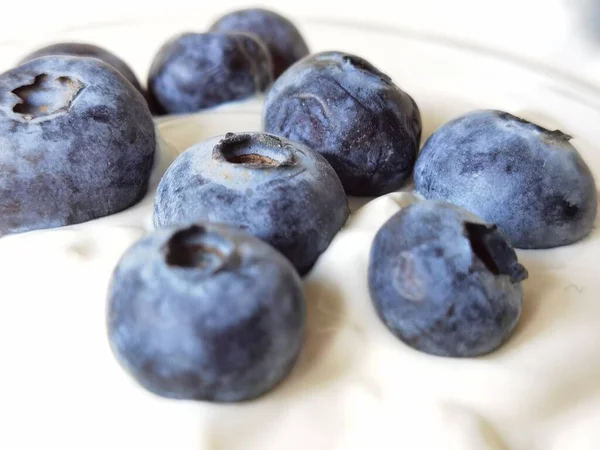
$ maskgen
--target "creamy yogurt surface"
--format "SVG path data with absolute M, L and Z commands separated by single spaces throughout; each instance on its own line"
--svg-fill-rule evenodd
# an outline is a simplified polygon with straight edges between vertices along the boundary
M 352 200 L 354 212 L 304 282 L 308 303 L 307 334 L 303 353 L 291 376 L 272 392 L 254 402 L 224 405 L 161 399 L 145 391 L 117 364 L 109 349 L 106 330 L 106 295 L 111 273 L 125 250 L 151 228 L 153 196 L 160 176 L 178 154 L 199 140 L 231 131 L 260 130 L 261 100 L 257 99 L 194 115 L 159 119 L 160 148 L 149 193 L 143 201 L 124 212 L 79 225 L 0 238 L 0 334 L 2 354 L 0 400 L 10 415 L 3 420 L 0 444 L 20 441 L 22 449 L 45 448 L 79 449 L 275 450 L 442 449 L 471 450 L 600 450 L 600 233 L 597 228 L 587 239 L 571 246 L 541 251 L 518 251 L 520 261 L 530 272 L 525 284 L 523 315 L 513 336 L 501 349 L 483 358 L 459 359 L 435 357 L 415 351 L 396 339 L 379 320 L 368 296 L 367 269 L 371 241 L 381 225 L 402 208 L 419 199 L 408 192 L 393 193 L 370 201 Z

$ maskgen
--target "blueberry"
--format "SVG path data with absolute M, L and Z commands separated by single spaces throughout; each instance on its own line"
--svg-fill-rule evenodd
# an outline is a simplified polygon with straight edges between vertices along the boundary
M 425 144 L 416 164 L 414 174 L 417 191 L 427 198 L 444 200 L 463 207 L 500 227 L 513 246 L 520 248 L 549 248 L 573 243 L 583 238 L 591 231 L 597 208 L 597 193 L 593 177 L 588 167 L 574 147 L 569 143 L 570 137 L 559 131 L 551 131 L 504 112 L 492 110 L 483 110 L 469 113 L 442 126 Z
M 117 56 L 103 48 L 91 44 L 70 42 L 51 44 L 39 49 L 23 58 L 20 64 L 24 63 L 43 56 L 55 56 L 60 55 L 67 56 L 90 57 L 99 59 L 114 68 L 123 76 L 139 91 L 145 95 L 144 91 L 135 75 L 129 66 L 121 59 Z
M 60 56 L 50 56 L 36 59 L 0 75 L 0 193 L 0 235 L 74 224 L 119 212 L 138 202 L 146 193 L 153 164 L 156 141 L 153 121 L 143 97 L 115 69 L 96 59 Z
M 170 398 L 232 402 L 252 399 L 267 392 L 286 376 L 292 368 L 302 346 L 305 326 L 305 301 L 300 280 L 292 266 L 274 249 L 248 234 L 225 226 L 195 224 L 181 229 L 163 229 L 147 236 L 130 248 L 123 257 L 114 272 L 109 292 L 108 323 L 109 338 L 113 352 L 124 367 L 140 384 L 153 393 Z
M 149 93 L 155 103 L 167 113 L 189 113 L 231 101 L 244 99 L 265 90 L 272 80 L 272 66 L 270 56 L 264 44 L 253 35 L 241 33 L 222 34 L 218 33 L 185 33 L 170 40 L 163 45 L 155 57 L 150 70 L 148 81 Z
M 275 79 L 295 62 L 310 53 L 308 47 L 297 28 L 287 19 L 272 11 L 257 8 L 240 10 L 228 14 L 219 19 L 209 30 L 217 32 L 246 32 L 255 34 L 266 44 L 273 60 L 274 73 Z
M 303 275 L 309 271 L 320 254 L 324 252 L 337 232 L 344 224 L 349 214 L 348 203 L 339 179 L 329 164 L 318 154 L 303 146 L 271 135 L 259 133 L 237 134 L 230 133 L 225 136 L 215 137 L 193 146 L 177 158 L 164 175 L 158 187 L 154 208 L 154 224 L 159 227 L 202 221 L 232 224 L 243 228 L 272 245 L 286 256 Z
M 440 356 L 469 357 L 488 353 L 496 349 L 508 339 L 520 316 L 522 304 L 522 290 L 521 281 L 527 278 L 527 271 L 519 264 L 515 253 L 496 226 L 485 223 L 467 211 L 447 203 L 432 201 L 422 201 L 407 207 L 392 217 L 377 233 L 371 249 L 368 275 L 371 298 L 378 313 L 387 327 L 400 339 L 417 350 Z
M 89 57 L 98 59 L 113 67 L 135 87 L 146 99 L 152 113 L 158 115 L 164 113 L 147 93 L 128 64 L 116 55 L 101 47 L 92 44 L 73 42 L 63 42 L 49 45 L 39 49 L 22 59 L 21 64 L 25 63 L 37 58 L 47 56 L 57 56 L 61 55 L 66 56 Z
M 363 59 L 356 56 L 339 52 L 326 52 L 307 57 L 297 63 L 276 81 L 268 94 L 264 111 L 265 131 L 303 143 L 324 155 L 337 172 L 348 195 L 365 196 L 380 195 L 399 189 L 412 173 L 421 135 L 421 121 L 419 109 L 411 97 L 393 84 L 389 78 Z

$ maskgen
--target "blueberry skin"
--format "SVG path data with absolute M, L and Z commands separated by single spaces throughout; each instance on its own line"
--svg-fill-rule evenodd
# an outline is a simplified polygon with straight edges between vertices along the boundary
M 304 146 L 271 135 L 260 133 L 235 134 L 229 133 L 197 144 L 181 154 L 165 173 L 158 187 L 154 208 L 154 225 L 160 227 L 203 221 L 231 224 L 242 228 L 272 245 L 286 256 L 303 276 L 310 270 L 320 254 L 324 252 L 337 232 L 345 223 L 349 214 L 347 199 L 338 177 L 324 158 Z
M 288 70 L 277 80 L 269 91 L 264 109 L 264 127 L 267 132 L 303 143 L 325 156 L 337 172 L 348 195 L 361 196 L 377 196 L 399 189 L 411 175 L 419 146 L 422 125 L 419 109 L 412 98 L 392 83 L 390 79 L 362 58 L 341 52 L 325 52 L 306 57 Z
M 264 91 L 272 81 L 272 65 L 269 53 L 264 44 L 253 35 L 242 33 L 206 33 L 202 34 L 192 33 L 185 33 L 166 42 L 156 55 L 151 66 L 148 81 L 148 90 L 153 102 L 167 113 L 191 113 L 227 102 L 243 99 Z
M 232 402 L 252 399 L 269 391 L 290 372 L 302 347 L 305 325 L 305 301 L 300 280 L 289 262 L 268 245 L 242 231 L 220 225 L 196 224 L 184 228 L 159 230 L 137 242 L 126 252 L 114 272 L 109 292 L 108 321 L 109 340 L 114 354 L 127 371 L 144 387 L 155 394 L 169 398 Z
M 431 136 L 424 146 L 417 161 L 414 174 L 417 191 L 426 198 L 444 200 L 463 207 L 500 227 L 513 246 L 520 248 L 549 248 L 573 243 L 583 238 L 591 231 L 597 210 L 597 192 L 592 173 L 577 151 L 569 142 L 570 137 L 558 131 L 550 131 L 505 112 L 493 110 L 482 110 L 469 113 L 444 125 Z
M 131 69 L 122 59 L 105 49 L 92 44 L 72 42 L 65 42 L 49 45 L 39 49 L 23 58 L 19 64 L 23 64 L 37 58 L 47 56 L 56 56 L 60 55 L 67 56 L 90 57 L 99 59 L 114 68 L 123 76 L 139 91 L 144 95 L 144 91 L 139 81 Z
M 146 98 L 151 112 L 155 115 L 161 115 L 165 112 L 159 107 L 142 87 L 139 81 L 129 65 L 116 55 L 101 47 L 92 44 L 72 42 L 65 42 L 49 45 L 39 49 L 23 58 L 20 64 L 24 63 L 43 56 L 55 56 L 59 55 L 97 58 L 113 67 L 123 76 Z
M 274 78 L 279 77 L 288 67 L 308 54 L 309 50 L 307 45 L 297 28 L 287 19 L 275 12 L 258 8 L 253 9 L 245 9 L 233 12 L 224 16 L 211 26 L 210 31 L 217 32 L 246 32 L 255 34 L 266 44 L 273 60 Z
M 521 281 L 527 278 L 527 270 L 518 263 L 515 252 L 495 225 L 486 224 L 466 210 L 447 203 L 432 201 L 422 201 L 407 207 L 396 214 L 379 230 L 372 245 L 368 273 L 371 298 L 379 315 L 387 327 L 399 338 L 413 348 L 434 355 L 456 357 L 471 357 L 486 354 L 496 349 L 508 339 L 517 323 L 521 312 L 523 295 Z
M 146 194 L 156 146 L 155 129 L 148 107 L 143 98 L 115 69 L 96 59 L 60 56 L 50 56 L 36 59 L 0 75 L 0 235 L 75 224 L 121 211 L 136 203 Z

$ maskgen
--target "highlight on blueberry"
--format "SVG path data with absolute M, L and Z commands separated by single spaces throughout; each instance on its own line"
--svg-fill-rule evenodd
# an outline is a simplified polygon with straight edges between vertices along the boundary
M 231 101 L 244 99 L 264 91 L 272 81 L 272 62 L 267 48 L 256 36 L 246 33 L 185 33 L 169 40 L 161 48 L 155 57 L 151 66 L 148 79 L 148 90 L 152 101 L 164 113 L 190 113 Z
M 255 34 L 265 43 L 270 53 L 273 62 L 274 74 L 275 79 L 291 65 L 308 54 L 309 50 L 302 36 L 296 27 L 287 19 L 275 12 L 259 8 L 254 8 L 235 11 L 225 15 L 211 26 L 210 31 L 217 32 L 246 32 Z
M 557 130 L 551 131 L 505 112 L 494 110 L 482 110 L 469 113 L 444 125 L 433 134 L 424 145 L 415 167 L 414 175 L 417 191 L 428 199 L 444 200 L 463 207 L 500 227 L 512 245 L 518 248 L 548 248 L 574 243 L 590 233 L 597 211 L 597 191 L 592 173 L 574 146 L 569 142 L 571 137 Z
M 326 250 L 336 233 L 345 223 L 349 214 L 347 199 L 338 177 L 325 159 L 303 145 L 264 133 L 228 133 L 196 144 L 178 157 L 165 173 L 158 187 L 154 208 L 154 223 L 157 228 L 202 221 L 231 224 L 242 228 L 272 245 L 290 260 L 302 276 L 310 270 L 319 256 Z
M 419 110 L 413 99 L 393 83 L 390 78 L 365 60 L 357 56 L 340 52 L 324 52 L 306 57 L 287 70 L 274 84 L 268 93 L 264 110 L 264 131 L 304 144 L 323 155 L 331 164 L 340 178 L 348 195 L 361 196 L 372 196 L 381 195 L 399 189 L 411 175 L 416 157 L 421 135 L 421 119 Z
M 368 273 L 369 286 L 372 302 L 385 325 L 400 339 L 413 348 L 434 355 L 454 357 L 472 357 L 489 353 L 501 346 L 511 335 L 520 317 L 523 299 L 522 282 L 528 275 L 526 269 L 518 262 L 516 254 L 496 225 L 486 223 L 466 210 L 448 203 L 433 201 L 421 201 L 404 208 L 383 225 L 376 235 L 371 249 Z
M 119 212 L 135 204 L 146 194 L 153 163 L 156 144 L 155 129 L 148 107 L 142 95 L 113 68 L 97 59 L 62 56 L 49 56 L 35 59 L 0 75 L 0 165 L 2 172 L 0 179 L 0 235 L 75 224 Z
M 108 333 L 112 350 L 121 365 L 144 387 L 155 394 L 170 398 L 230 402 L 249 400 L 268 392 L 290 372 L 302 347 L 305 325 L 305 301 L 300 279 L 288 261 L 268 245 L 240 230 L 214 224 L 194 224 L 183 228 L 158 230 L 137 242 L 125 254 L 114 271 L 109 292 L 108 317 Z

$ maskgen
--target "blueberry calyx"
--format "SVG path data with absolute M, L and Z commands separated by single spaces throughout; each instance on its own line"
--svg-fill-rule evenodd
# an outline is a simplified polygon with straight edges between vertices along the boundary
M 544 130 L 543 137 L 546 142 L 567 143 L 574 137 L 559 130 L 549 131 L 551 130 Z
M 212 158 L 220 161 L 255 169 L 267 169 L 271 168 L 295 166 L 297 163 L 294 153 L 290 147 L 275 136 L 227 133 L 223 139 L 221 139 L 213 149 Z
M 217 233 L 208 231 L 204 227 L 197 225 L 192 225 L 188 227 L 178 231 L 166 242 L 164 250 L 166 264 L 170 266 L 186 270 L 192 269 L 197 274 L 208 276 L 212 275 L 232 265 L 235 259 L 236 252 L 234 243 Z
M 382 80 L 389 83 L 391 82 L 391 77 L 380 71 L 367 61 L 360 57 L 353 55 L 347 54 L 342 57 L 343 62 L 350 65 L 355 68 L 373 75 L 376 76 Z
M 35 77 L 33 81 L 29 84 L 18 87 L 11 91 L 18 99 L 17 103 L 13 106 L 13 112 L 20 116 L 27 121 L 38 118 L 41 118 L 67 111 L 80 92 L 86 87 L 81 81 L 69 76 L 60 76 L 53 79 L 47 73 L 41 73 Z
M 497 116 L 510 122 L 515 122 L 526 126 L 531 127 L 538 131 L 546 141 L 553 142 L 566 142 L 570 141 L 573 137 L 559 130 L 549 130 L 541 126 L 531 122 L 527 120 L 504 111 L 498 111 Z
M 512 283 L 518 283 L 528 278 L 528 273 L 524 266 L 518 263 L 515 251 L 509 246 L 507 242 L 499 232 L 495 224 L 489 225 L 478 223 L 464 222 L 464 235 L 468 239 L 474 254 L 486 267 L 493 275 L 508 275 Z

